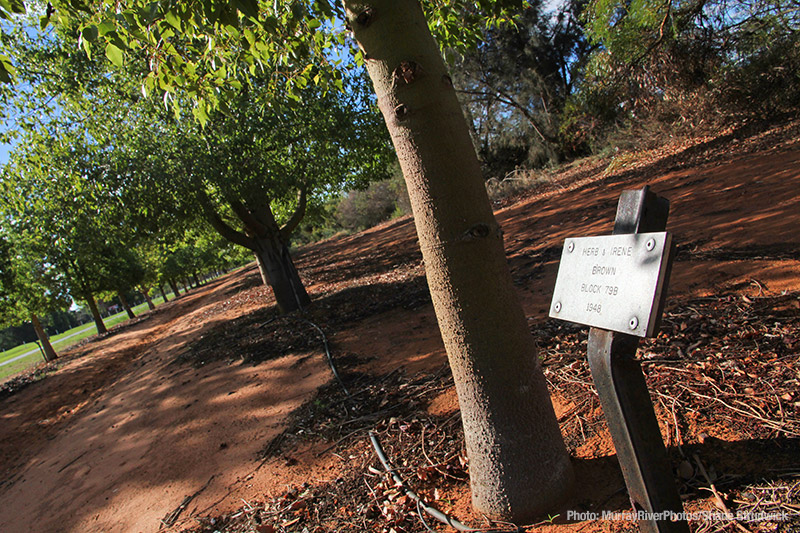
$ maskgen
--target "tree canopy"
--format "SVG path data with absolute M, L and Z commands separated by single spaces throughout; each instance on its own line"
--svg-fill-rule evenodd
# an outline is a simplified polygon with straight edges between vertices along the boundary
M 579 16 L 586 2 L 568 1 L 551 13 L 543 1 L 533 2 L 514 19 L 514 23 L 486 29 L 481 43 L 462 53 L 453 70 L 454 80 L 475 130 L 477 148 L 487 176 L 501 177 L 518 167 L 540 166 L 559 161 L 563 155 L 559 138 L 560 118 L 568 97 L 572 95 L 579 72 L 587 60 L 591 48 L 583 33 Z

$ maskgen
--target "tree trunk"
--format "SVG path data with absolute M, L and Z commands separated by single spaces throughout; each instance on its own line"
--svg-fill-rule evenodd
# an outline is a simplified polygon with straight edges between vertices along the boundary
M 374 0 L 366 2 L 344 0 L 347 17 L 366 58 L 366 64 L 406 180 L 434 307 L 456 384 L 469 459 L 473 506 L 491 518 L 524 522 L 553 509 L 567 497 L 573 484 L 572 469 L 537 357 L 536 350 L 506 262 L 501 229 L 494 218 L 468 128 L 440 54 L 417 0 Z
M 165 304 L 168 300 L 167 295 L 163 287 L 163 285 L 158 285 L 158 288 L 163 300 Z
M 195 285 L 195 287 L 199 287 L 202 285 L 197 272 L 195 272 L 192 274 Z
M 173 292 L 175 298 L 178 298 L 180 295 L 177 284 L 174 279 L 171 279 L 167 281 Z
M 133 319 L 137 318 L 122 291 L 119 291 L 117 294 L 119 300 L 127 314 L 129 319 Z
M 98 334 L 107 333 L 107 329 L 104 323 L 96 302 L 93 295 L 87 292 L 84 298 L 86 301 L 91 313 L 95 323 Z
M 31 321 L 35 332 L 43 350 L 43 356 L 45 361 L 48 362 L 52 361 L 58 358 L 57 354 L 51 344 L 49 338 L 42 325 L 37 315 L 31 312 Z
M 149 294 L 149 288 L 145 286 L 141 287 L 141 293 L 145 299 L 149 310 L 154 310 L 155 306 Z
M 240 200 L 229 200 L 232 209 L 247 229 L 243 232 L 231 228 L 211 207 L 206 206 L 206 217 L 218 233 L 228 240 L 253 251 L 264 283 L 272 288 L 278 306 L 283 314 L 309 306 L 310 299 L 290 256 L 286 242 L 293 228 L 299 223 L 305 211 L 307 193 L 303 189 L 297 209 L 285 227 L 279 228 L 268 202 L 254 207 L 245 205 Z
M 282 313 L 287 313 L 307 307 L 311 301 L 290 256 L 288 247 L 278 235 L 268 238 L 255 238 L 256 248 L 254 252 L 263 282 L 272 288 L 278 307 Z

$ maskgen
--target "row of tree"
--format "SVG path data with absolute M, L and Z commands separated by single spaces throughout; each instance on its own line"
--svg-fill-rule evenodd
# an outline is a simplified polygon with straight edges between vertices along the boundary
M 313 215 L 331 195 L 388 176 L 389 144 L 361 74 L 339 76 L 337 92 L 311 86 L 302 94 L 269 95 L 270 77 L 262 71 L 248 85 L 229 81 L 223 108 L 204 110 L 193 105 L 190 95 L 175 93 L 156 100 L 138 80 L 146 68 L 143 57 L 130 57 L 123 68 L 112 70 L 102 55 L 93 55 L 90 43 L 79 48 L 73 23 L 41 33 L 31 31 L 31 18 L 20 18 L 4 41 L 6 55 L 14 58 L 16 85 L 5 87 L 4 115 L 14 118 L 18 128 L 12 131 L 16 147 L 2 174 L 2 234 L 7 246 L 2 318 L 8 323 L 28 316 L 47 345 L 38 317 L 68 306 L 74 298 L 88 306 L 101 333 L 105 331 L 95 299 L 113 294 L 132 315 L 124 294 L 135 287 L 147 295 L 149 288 L 168 284 L 176 294 L 178 281 L 230 266 L 232 244 L 250 251 L 257 260 L 264 282 L 272 287 L 279 308 L 286 312 L 307 306 L 310 300 L 289 255 L 290 236 L 307 214 Z

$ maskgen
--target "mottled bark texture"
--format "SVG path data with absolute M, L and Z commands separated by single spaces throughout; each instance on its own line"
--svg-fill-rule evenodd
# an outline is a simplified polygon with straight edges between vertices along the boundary
M 469 458 L 473 505 L 477 510 L 495 519 L 525 521 L 553 509 L 566 498 L 573 483 L 572 468 L 556 419 L 525 316 L 516 294 L 504 253 L 502 232 L 494 217 L 465 120 L 437 46 L 430 33 L 423 13 L 417 0 L 378 0 L 366 2 L 344 1 L 348 21 L 361 48 L 405 176 L 436 315 L 456 383 Z
M 290 255 L 288 245 L 277 235 L 273 235 L 267 237 L 254 239 L 255 248 L 254 252 L 263 282 L 272 288 L 277 303 L 280 310 L 285 313 L 304 308 L 310 304 L 310 299 Z
M 149 310 L 154 310 L 155 306 L 149 293 L 150 292 L 150 288 L 148 287 L 142 286 L 140 291 L 143 296 L 144 297 L 147 304 Z

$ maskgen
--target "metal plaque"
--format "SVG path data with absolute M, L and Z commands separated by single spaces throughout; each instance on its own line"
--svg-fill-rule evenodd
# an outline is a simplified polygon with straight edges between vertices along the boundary
M 667 232 L 653 233 L 638 233 L 566 239 L 560 263 L 549 316 L 555 318 L 612 331 L 643 337 L 652 336 L 655 332 L 661 310 L 660 305 L 671 247 L 671 235 Z

